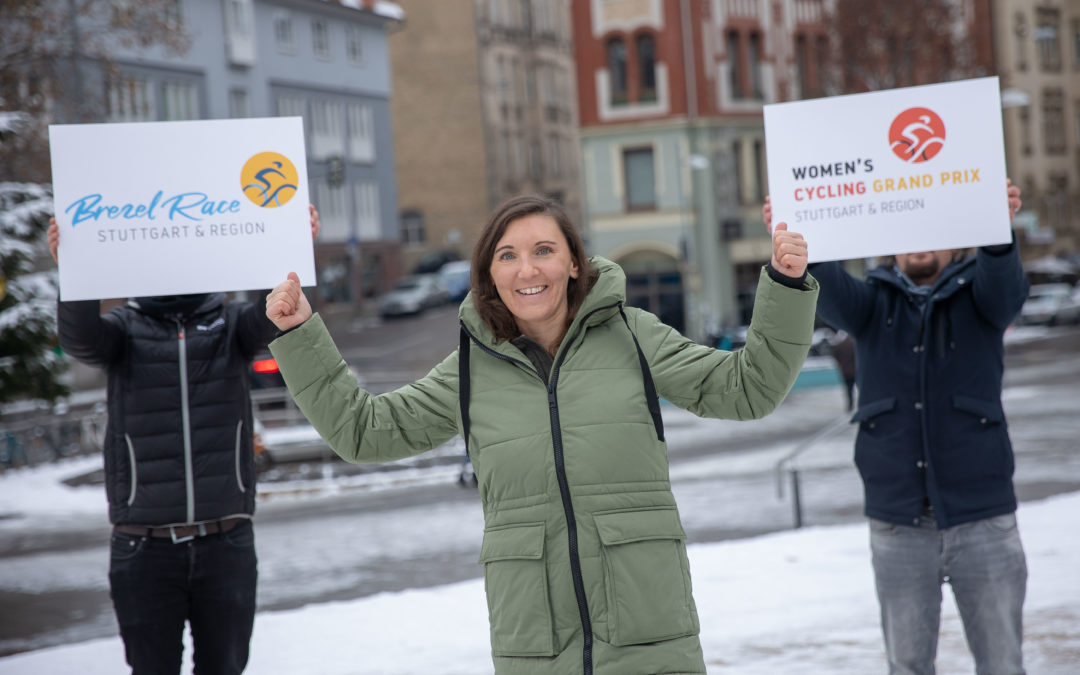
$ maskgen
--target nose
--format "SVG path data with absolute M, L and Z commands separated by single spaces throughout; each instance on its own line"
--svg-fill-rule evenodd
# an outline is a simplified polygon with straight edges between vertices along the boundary
M 519 272 L 520 276 L 527 278 L 535 276 L 538 271 L 538 268 L 532 256 L 528 255 L 524 255 L 521 259 L 522 264 Z

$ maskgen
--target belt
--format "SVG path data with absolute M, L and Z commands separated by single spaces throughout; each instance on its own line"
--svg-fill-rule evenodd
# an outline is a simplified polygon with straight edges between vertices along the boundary
M 226 533 L 248 518 L 235 517 L 217 521 L 213 521 L 191 525 L 183 525 L 159 527 L 129 524 L 118 524 L 113 527 L 116 531 L 127 534 L 157 538 L 171 538 L 174 543 L 186 542 L 209 534 Z

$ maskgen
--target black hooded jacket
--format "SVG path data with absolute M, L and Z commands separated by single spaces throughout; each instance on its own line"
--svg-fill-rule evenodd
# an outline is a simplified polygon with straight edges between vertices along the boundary
M 198 523 L 234 516 L 251 516 L 255 505 L 255 476 L 252 438 L 253 426 L 248 373 L 252 359 L 277 332 L 261 310 L 250 303 L 224 303 L 224 294 L 210 294 L 198 299 L 191 296 L 171 301 L 154 298 L 131 301 L 100 316 L 99 301 L 61 302 L 57 311 L 60 346 L 71 356 L 87 364 L 103 367 L 107 372 L 108 421 L 104 446 L 105 483 L 111 522 L 155 526 Z

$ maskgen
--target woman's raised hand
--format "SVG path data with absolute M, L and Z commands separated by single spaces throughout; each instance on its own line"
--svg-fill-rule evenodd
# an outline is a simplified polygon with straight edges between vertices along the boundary
M 787 223 L 781 222 L 772 227 L 773 249 L 771 264 L 774 269 L 788 277 L 801 278 L 806 270 L 808 262 L 807 243 L 801 234 L 788 231 Z
M 288 330 L 302 323 L 312 316 L 312 310 L 309 302 L 302 290 L 298 275 L 294 272 L 290 272 L 286 281 L 279 284 L 266 296 L 266 314 L 268 318 L 278 329 L 283 331 Z

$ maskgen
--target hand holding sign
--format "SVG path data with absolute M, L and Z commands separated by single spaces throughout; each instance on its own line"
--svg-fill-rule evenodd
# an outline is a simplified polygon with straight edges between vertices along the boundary
M 313 313 L 310 304 L 302 290 L 298 275 L 294 272 L 290 272 L 286 281 L 279 284 L 267 295 L 266 304 L 266 314 L 268 318 L 280 330 L 285 331 L 299 325 L 311 317 Z
M 770 263 L 774 269 L 786 276 L 797 279 L 803 276 L 807 268 L 808 254 L 807 244 L 802 235 L 798 233 L 789 231 L 786 223 L 780 222 L 772 229 L 773 241 L 773 249 L 772 258 Z

